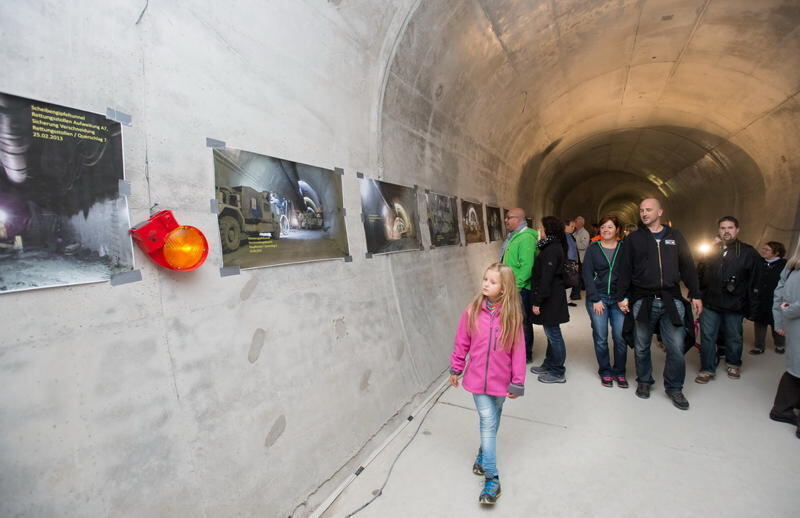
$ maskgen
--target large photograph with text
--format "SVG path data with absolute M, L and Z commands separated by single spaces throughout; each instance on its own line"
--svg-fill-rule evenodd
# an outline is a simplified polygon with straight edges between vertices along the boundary
M 213 149 L 217 211 L 224 266 L 236 266 L 250 268 L 345 257 L 349 254 L 342 205 L 342 192 L 341 175 L 335 171 L 241 150 L 227 149 Z
M 420 249 L 418 226 L 419 219 L 415 189 L 371 179 L 363 178 L 359 181 L 363 216 L 368 252 L 374 254 L 386 253 Z
M 489 239 L 490 242 L 498 241 L 504 239 L 503 234 L 503 223 L 501 217 L 501 211 L 499 207 L 492 207 L 487 205 L 486 209 L 487 215 L 487 224 Z
M 462 216 L 466 243 L 479 243 L 486 242 L 486 236 L 484 223 L 483 208 L 482 204 L 470 202 L 462 200 Z
M 428 221 L 432 247 L 450 246 L 460 244 L 460 236 L 458 220 L 457 198 L 429 192 L 426 194 Z
M 124 177 L 121 125 L 101 115 L 53 104 L 0 93 L 0 293 L 40 288 L 106 281 L 114 274 L 133 269 L 132 241 L 128 233 L 130 226 L 126 197 L 120 194 L 120 182 Z

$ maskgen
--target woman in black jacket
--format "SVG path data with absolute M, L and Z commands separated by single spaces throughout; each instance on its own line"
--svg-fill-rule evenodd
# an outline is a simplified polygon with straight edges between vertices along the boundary
M 592 243 L 587 249 L 582 267 L 582 273 L 587 294 L 586 306 L 590 317 L 595 351 L 599 367 L 598 372 L 603 386 L 612 388 L 614 379 L 620 388 L 628 388 L 626 373 L 627 345 L 623 337 L 624 315 L 617 305 L 618 259 L 623 244 L 618 237 L 620 226 L 616 217 L 607 216 L 600 220 L 600 240 Z M 609 322 L 611 326 L 614 348 L 613 368 L 610 358 L 608 335 Z
M 531 280 L 532 286 L 531 298 L 534 324 L 543 326 L 548 342 L 545 359 L 541 366 L 530 367 L 531 372 L 538 375 L 538 381 L 545 383 L 565 383 L 565 367 L 566 349 L 559 324 L 569 322 L 569 316 L 564 278 L 564 266 L 567 248 L 563 223 L 558 217 L 548 216 L 541 219 L 542 227 L 541 238 L 538 244 L 539 251 L 532 272 Z
M 785 350 L 785 337 L 775 333 L 772 309 L 774 292 L 779 280 L 780 274 L 786 264 L 784 244 L 771 240 L 759 249 L 763 260 L 759 267 L 758 283 L 756 287 L 757 308 L 753 316 L 754 326 L 754 347 L 749 353 L 753 355 L 762 354 L 765 350 L 765 346 L 767 327 L 772 327 L 772 335 L 776 353 L 782 354 Z

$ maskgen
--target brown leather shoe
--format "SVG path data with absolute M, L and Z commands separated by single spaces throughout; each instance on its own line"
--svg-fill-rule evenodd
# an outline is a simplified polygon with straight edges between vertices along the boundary
M 715 374 L 711 372 L 706 371 L 702 371 L 695 377 L 695 382 L 699 384 L 706 384 L 710 381 L 715 378 Z
M 727 374 L 729 378 L 734 379 L 739 379 L 740 377 L 740 367 L 730 366 L 728 367 L 727 368 Z

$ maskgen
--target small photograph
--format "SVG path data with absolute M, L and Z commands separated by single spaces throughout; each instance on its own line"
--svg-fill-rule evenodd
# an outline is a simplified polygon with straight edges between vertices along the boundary
M 349 253 L 342 204 L 341 175 L 332 170 L 241 150 L 227 148 L 213 150 L 216 198 L 224 267 L 237 266 L 243 269 L 345 257 Z
M 118 187 L 124 178 L 121 125 L 101 115 L 58 105 L 0 93 L 0 293 L 107 281 L 113 274 L 133 270 L 133 256 L 127 200 Z
M 361 178 L 360 183 L 361 199 L 368 253 L 379 254 L 420 249 L 418 226 L 419 217 L 417 206 L 416 189 L 366 178 Z
M 501 211 L 499 207 L 492 207 L 487 205 L 486 209 L 487 217 L 487 224 L 489 239 L 490 242 L 498 241 L 504 239 L 503 232 L 503 222 L 501 216 Z
M 486 243 L 486 234 L 485 230 L 482 204 L 470 202 L 462 200 L 462 216 L 466 243 Z
M 437 194 L 430 192 L 426 194 L 428 217 L 428 225 L 430 230 L 431 242 L 432 247 L 452 246 L 460 244 L 460 237 L 458 219 L 457 201 L 456 197 Z

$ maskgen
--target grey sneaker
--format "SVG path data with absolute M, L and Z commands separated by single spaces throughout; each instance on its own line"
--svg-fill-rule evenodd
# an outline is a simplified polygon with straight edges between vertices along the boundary
M 538 376 L 538 382 L 549 384 L 554 383 L 565 383 L 567 379 L 563 376 L 558 376 L 551 373 L 547 372 Z
M 497 500 L 501 495 L 501 488 L 499 478 L 495 476 L 496 477 L 486 478 L 482 491 L 479 497 L 479 502 L 482 504 L 495 504 Z
M 547 369 L 540 365 L 541 366 L 534 366 L 530 367 L 530 371 L 531 373 L 539 375 L 547 373 L 548 371 Z
M 484 475 L 484 471 L 482 465 L 482 450 L 479 450 L 472 468 L 474 474 L 479 475 Z

